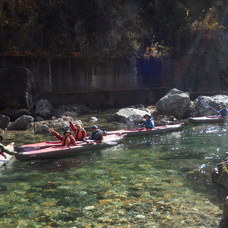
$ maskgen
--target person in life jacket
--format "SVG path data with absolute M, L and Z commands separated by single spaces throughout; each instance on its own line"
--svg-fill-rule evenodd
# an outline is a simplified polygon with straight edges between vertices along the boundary
M 225 105 L 223 103 L 221 106 L 221 110 L 220 108 L 219 113 L 222 117 L 228 117 L 228 111 Z
M 4 136 L 0 135 L 0 156 L 4 156 L 2 157 L 7 158 L 5 154 L 3 153 L 5 153 L 12 155 L 16 153 L 14 152 L 12 152 L 7 149 L 1 142 L 3 141 L 3 137 Z
M 63 146 L 67 146 L 74 145 L 76 144 L 76 140 L 75 139 L 71 133 L 72 132 L 68 129 L 64 131 L 64 135 L 63 136 L 58 133 L 59 132 L 54 131 L 54 129 L 53 128 L 49 128 L 48 131 L 55 135 L 57 139 L 59 139 L 62 143 Z
M 69 125 L 71 129 L 74 133 L 75 140 L 78 141 L 83 141 L 86 137 L 87 135 L 86 130 L 85 130 L 80 122 L 76 122 L 74 125 L 73 123 L 70 119 L 69 121 Z
M 149 114 L 146 114 L 142 117 L 146 120 L 142 125 L 141 123 L 141 127 L 146 127 L 144 128 L 151 129 L 155 127 L 155 125 L 153 119 Z
M 103 131 L 99 129 L 97 125 L 93 125 L 92 128 L 92 133 L 89 138 L 90 139 L 97 141 L 104 139 L 103 138 L 104 132 Z

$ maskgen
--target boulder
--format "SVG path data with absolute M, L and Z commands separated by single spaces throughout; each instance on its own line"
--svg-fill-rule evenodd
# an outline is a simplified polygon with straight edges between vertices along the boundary
M 8 130 L 24 130 L 28 129 L 30 125 L 34 120 L 35 119 L 31 116 L 27 115 L 24 115 L 20 117 L 13 122 L 8 126 Z
M 53 109 L 53 107 L 48 100 L 44 99 L 40 99 L 42 100 L 38 100 L 35 104 L 35 115 L 42 117 L 46 119 L 50 117 L 51 117 Z
M 131 108 L 122 108 L 124 109 L 120 109 L 119 111 L 112 115 L 111 119 L 115 121 L 116 121 L 122 122 L 126 124 L 133 125 L 142 122 L 142 119 L 145 114 L 147 114 L 147 112 L 142 110 Z
M 188 115 L 189 109 L 190 111 L 191 103 L 190 98 L 188 93 L 186 93 L 174 88 L 167 94 L 163 97 L 156 103 L 156 107 L 159 112 L 163 114 L 176 116 L 174 117 L 179 118 L 181 118 L 187 115 Z
M 31 115 L 30 111 L 27 109 L 5 109 L 0 112 L 0 113 L 4 115 L 9 116 L 11 121 L 13 121 L 20 117 L 20 116 L 25 115 Z
M 0 115 L 0 128 L 3 129 L 7 128 L 7 126 L 8 126 L 10 122 L 10 118 L 9 117 L 4 115 Z
M 30 109 L 32 105 L 33 89 L 33 77 L 31 73 L 28 68 L 22 67 L 18 67 L 14 66 L 9 68 L 3 69 L 0 73 L 1 82 L 0 85 L 0 109 L 9 108 L 26 108 Z

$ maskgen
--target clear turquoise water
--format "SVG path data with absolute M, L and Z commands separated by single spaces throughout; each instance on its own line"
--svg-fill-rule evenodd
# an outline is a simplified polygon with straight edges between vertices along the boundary
M 8 165 L 7 169 L 1 170 L 0 181 L 0 227 L 14 228 L 19 227 L 103 227 L 124 227 L 173 228 L 186 227 L 190 228 L 199 227 L 218 227 L 222 212 L 218 195 L 211 182 L 210 173 L 221 159 L 226 157 L 224 152 L 228 151 L 227 126 L 213 125 L 187 126 L 183 131 L 145 137 L 138 137 L 130 138 L 121 144 L 107 149 L 87 153 L 71 158 L 55 160 L 34 161 L 22 162 L 14 160 Z M 17 135 L 17 140 L 29 142 L 33 140 L 30 132 Z

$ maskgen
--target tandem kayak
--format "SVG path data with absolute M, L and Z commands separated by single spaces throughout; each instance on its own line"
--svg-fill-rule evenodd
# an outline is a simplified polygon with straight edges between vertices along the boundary
M 124 134 L 128 137 L 135 136 L 143 136 L 157 134 L 168 132 L 177 131 L 182 129 L 183 128 L 183 124 L 181 122 L 180 124 L 168 125 L 158 126 L 151 129 L 142 128 L 138 129 L 124 129 L 120 130 L 112 131 L 107 132 L 107 134 Z
M 114 134 L 110 135 L 104 136 L 104 139 L 100 142 L 91 140 L 83 141 L 77 141 L 77 144 L 72 146 L 63 146 L 62 147 L 61 142 L 57 141 L 41 142 L 42 143 L 29 144 L 18 147 L 15 147 L 15 149 L 18 153 L 14 156 L 19 160 L 28 160 L 56 158 L 67 157 L 72 156 L 85 151 L 89 151 L 107 147 L 116 145 L 119 142 L 125 137 L 125 135 L 121 135 Z
M 228 118 L 223 118 L 225 117 L 214 115 L 216 116 L 211 116 L 195 117 L 189 117 L 188 120 L 189 122 L 194 123 L 221 123 L 226 121 L 227 119 Z
M 6 153 L 3 154 L 7 157 L 5 158 L 4 156 L 0 155 L 0 168 L 6 165 L 13 157 L 14 156 Z M 12 152 L 14 152 L 14 144 L 10 144 L 5 147 Z

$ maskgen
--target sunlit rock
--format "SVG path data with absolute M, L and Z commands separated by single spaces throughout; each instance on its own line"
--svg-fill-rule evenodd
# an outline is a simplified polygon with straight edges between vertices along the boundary
M 156 107 L 159 112 L 163 114 L 170 115 L 172 115 L 178 118 L 181 118 L 188 114 L 188 113 L 190 109 L 191 103 L 190 99 L 189 94 L 174 88 L 175 89 L 170 90 L 170 92 L 163 97 L 156 103 Z

